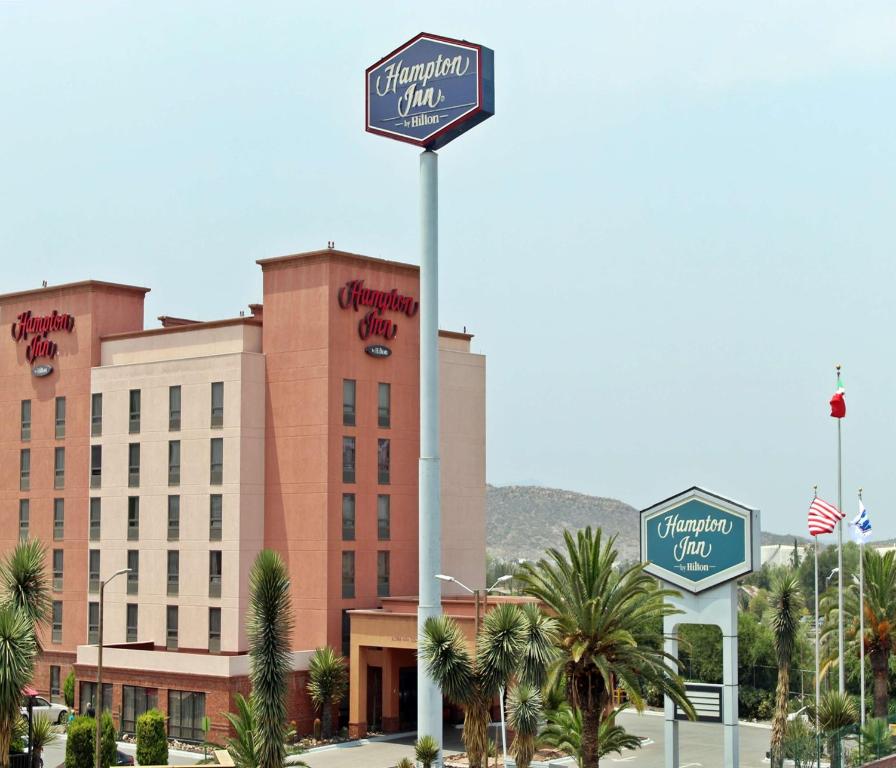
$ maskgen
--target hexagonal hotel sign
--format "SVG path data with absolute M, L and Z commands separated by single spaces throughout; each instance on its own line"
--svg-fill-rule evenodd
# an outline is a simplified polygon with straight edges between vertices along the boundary
M 698 593 L 747 574 L 760 566 L 759 542 L 760 536 L 759 511 L 696 486 L 641 511 L 641 560 L 648 564 L 645 570 L 664 581 L 693 593 Z
M 421 33 L 366 70 L 366 131 L 435 150 L 494 114 L 494 51 L 474 43 Z

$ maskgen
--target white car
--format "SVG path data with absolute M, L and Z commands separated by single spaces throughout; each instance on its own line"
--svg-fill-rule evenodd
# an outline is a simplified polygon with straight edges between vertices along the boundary
M 32 712 L 34 717 L 41 716 L 48 718 L 52 723 L 64 724 L 68 718 L 68 710 L 64 705 L 52 703 L 40 696 L 33 696 Z M 23 715 L 26 719 L 28 715 L 27 700 L 20 710 Z

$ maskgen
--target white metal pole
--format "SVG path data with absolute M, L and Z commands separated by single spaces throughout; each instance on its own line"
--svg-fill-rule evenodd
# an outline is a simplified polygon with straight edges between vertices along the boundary
M 503 761 L 503 765 L 507 766 L 507 754 L 506 731 L 505 711 L 504 704 L 505 690 L 503 686 L 500 689 L 500 705 L 501 727 Z
M 818 539 L 816 534 L 814 538 L 815 569 L 814 567 L 815 597 L 815 624 L 814 628 L 815 636 L 815 719 L 816 741 L 818 764 L 820 766 L 820 750 L 818 749 L 820 742 L 819 719 L 820 691 L 820 673 L 819 650 L 819 605 L 818 552 Z
M 838 523 L 838 650 L 839 692 L 843 695 L 845 688 L 844 626 L 843 605 L 843 564 L 842 560 L 843 538 L 842 532 L 843 524 L 842 518 Z M 838 481 L 838 510 L 843 514 L 842 495 L 842 459 L 841 418 L 837 418 L 838 447 L 837 454 Z M 837 365 L 837 381 L 840 381 L 840 365 Z
M 420 312 L 420 449 L 419 472 L 419 572 L 418 639 L 422 636 L 423 625 L 428 618 L 441 615 L 441 594 L 435 575 L 441 572 L 441 529 L 440 506 L 438 319 L 438 182 L 436 153 L 426 149 L 420 156 L 420 223 L 421 227 Z M 418 661 L 418 735 L 431 735 L 442 747 L 442 695 L 437 685 L 427 674 Z M 437 763 L 441 766 L 441 750 Z
M 864 543 L 864 536 L 860 534 L 859 539 L 860 569 L 859 590 L 859 598 L 858 607 L 860 619 L 859 645 L 860 647 L 860 720 L 862 729 L 864 729 L 865 723 L 865 670 L 864 661 L 865 657 L 864 650 L 864 585 L 863 564 L 865 548 Z M 862 497 L 862 491 L 860 488 L 859 495 L 860 504 Z

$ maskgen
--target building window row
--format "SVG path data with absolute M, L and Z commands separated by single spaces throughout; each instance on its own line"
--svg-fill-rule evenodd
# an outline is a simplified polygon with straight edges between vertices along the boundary
M 343 426 L 356 426 L 357 404 L 357 382 L 353 379 L 343 379 Z M 391 424 L 391 384 L 380 382 L 378 388 L 377 425 L 382 428 L 389 428 Z
M 221 485 L 223 481 L 223 438 L 210 438 L 210 464 L 209 485 Z M 181 474 L 181 440 L 169 440 L 168 445 L 168 486 L 180 486 Z M 129 443 L 128 448 L 128 487 L 140 487 L 141 449 L 140 443 Z M 102 487 L 102 464 L 103 454 L 102 445 L 91 445 L 90 487 L 96 489 Z M 21 490 L 27 490 L 30 476 L 30 449 L 22 449 Z M 64 448 L 57 448 L 56 487 L 60 487 L 60 476 L 64 480 Z
M 60 498 L 53 499 L 53 541 L 63 541 L 65 538 L 65 510 L 64 499 Z M 30 499 L 19 499 L 19 540 L 25 540 L 29 537 L 30 523 Z
M 212 549 L 209 553 L 209 580 L 208 597 L 217 598 L 221 596 L 223 576 L 223 551 Z M 166 591 L 168 596 L 179 596 L 180 554 L 179 550 L 167 550 Z M 140 550 L 127 550 L 127 559 L 126 594 L 131 595 L 139 595 Z M 99 592 L 101 574 L 101 549 L 90 549 L 88 556 L 88 591 L 94 595 Z M 63 583 L 63 549 L 53 549 L 53 591 L 61 591 Z
M 182 405 L 182 389 L 180 385 L 171 385 L 168 394 L 168 431 L 179 431 L 181 427 Z M 211 389 L 210 428 L 223 428 L 224 414 L 224 382 L 212 382 Z M 128 433 L 139 434 L 141 430 L 141 390 L 133 389 L 128 391 Z M 103 393 L 93 393 L 91 397 L 91 436 L 102 436 L 103 422 Z M 64 436 L 64 415 L 65 409 L 64 398 L 57 398 L 57 437 Z M 30 401 L 23 401 L 22 408 L 23 439 L 30 439 L 24 437 L 25 409 L 28 403 L 28 429 L 30 438 Z M 59 434 L 60 405 L 58 400 L 62 400 L 62 435 Z
M 66 397 L 56 397 L 54 409 L 54 434 L 56 439 L 64 439 L 66 431 Z M 30 441 L 32 432 L 32 403 L 30 399 L 21 401 L 20 420 L 20 437 L 22 441 Z
M 377 438 L 377 478 L 379 484 L 389 484 L 391 475 L 391 441 L 387 438 Z M 342 448 L 343 468 L 343 483 L 356 483 L 356 438 L 352 436 L 344 436 Z
M 355 597 L 355 551 L 342 551 L 342 599 L 351 599 Z M 377 596 L 387 598 L 390 594 L 390 551 L 377 551 Z
M 222 541 L 223 529 L 223 497 L 219 494 L 211 494 L 209 498 L 209 541 Z M 167 500 L 167 541 L 178 541 L 180 537 L 180 495 L 168 495 Z M 102 505 L 102 497 L 91 497 L 89 503 L 88 533 L 90 542 L 101 541 Z M 127 514 L 127 540 L 136 541 L 140 539 L 140 497 L 131 495 L 128 499 Z M 30 509 L 29 499 L 21 499 L 19 509 L 19 522 L 20 538 L 25 540 L 28 536 Z M 54 539 L 60 540 L 64 538 L 63 532 L 64 516 L 62 499 L 56 499 L 54 507 Z
M 342 537 L 344 541 L 355 541 L 356 523 L 356 495 L 352 493 L 345 493 L 342 497 Z M 381 494 L 377 496 L 377 536 L 379 540 L 386 541 L 390 539 L 391 529 L 391 521 L 390 496 Z

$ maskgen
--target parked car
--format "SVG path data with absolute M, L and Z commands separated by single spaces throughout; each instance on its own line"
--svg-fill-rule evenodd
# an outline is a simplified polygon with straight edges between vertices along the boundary
M 68 710 L 64 705 L 52 703 L 39 696 L 33 697 L 33 715 L 47 717 L 52 722 L 60 724 L 64 724 L 67 720 L 68 716 Z M 27 718 L 28 713 L 27 702 L 23 702 L 21 709 L 21 714 Z
M 135 762 L 134 756 L 126 753 L 120 750 L 116 750 L 116 760 L 113 764 L 116 766 L 133 766 Z

